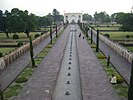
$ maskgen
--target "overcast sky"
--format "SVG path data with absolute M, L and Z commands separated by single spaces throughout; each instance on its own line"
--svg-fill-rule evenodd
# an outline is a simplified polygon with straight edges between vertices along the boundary
M 0 0 L 0 9 L 4 11 L 6 10 L 10 10 L 9 11 L 13 8 L 19 8 L 21 10 L 27 10 L 31 13 L 41 16 L 45 15 L 49 13 L 52 13 L 52 11 L 55 7 L 62 15 L 65 12 L 80 12 L 87 13 L 91 15 L 93 15 L 96 11 L 100 12 L 101 11 L 105 11 L 109 14 L 111 15 L 112 13 L 121 12 L 130 12 L 133 5 L 133 0 Z

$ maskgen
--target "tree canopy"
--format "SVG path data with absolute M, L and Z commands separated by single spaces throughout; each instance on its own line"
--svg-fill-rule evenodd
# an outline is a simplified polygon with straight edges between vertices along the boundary
M 14 33 L 25 32 L 27 36 L 28 37 L 29 37 L 29 33 L 32 31 L 36 31 L 35 30 L 40 28 L 41 27 L 47 26 L 51 26 L 55 21 L 57 25 L 59 23 L 62 21 L 63 21 L 63 16 L 61 15 L 60 14 L 55 8 L 52 13 L 52 14 L 49 13 L 48 15 L 41 17 L 31 13 L 29 14 L 30 13 L 26 10 L 24 11 L 17 9 L 19 8 L 14 8 L 10 11 L 12 12 L 7 11 L 7 9 L 4 13 L 1 9 L 0 12 L 0 31 L 4 32 L 5 34 L 6 32 L 7 38 L 9 38 L 8 33 Z
M 104 11 L 105 12 L 99 12 L 101 13 L 95 12 L 94 17 L 95 21 L 99 22 L 100 23 L 108 23 L 112 20 L 110 20 L 110 16 Z
M 111 15 L 111 19 L 119 24 L 122 24 L 122 27 L 120 29 L 123 31 L 133 31 L 133 22 L 132 24 L 133 20 L 133 14 L 131 13 L 125 13 L 121 12 L 119 13 L 115 13 Z
M 92 20 L 92 16 L 88 14 L 83 14 L 83 20 L 89 22 Z

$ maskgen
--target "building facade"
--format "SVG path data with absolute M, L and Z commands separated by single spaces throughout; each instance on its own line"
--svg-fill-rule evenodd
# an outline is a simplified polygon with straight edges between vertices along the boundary
M 64 22 L 65 24 L 68 20 L 68 23 L 78 23 L 78 21 L 82 22 L 83 21 L 83 17 L 82 13 L 64 13 Z

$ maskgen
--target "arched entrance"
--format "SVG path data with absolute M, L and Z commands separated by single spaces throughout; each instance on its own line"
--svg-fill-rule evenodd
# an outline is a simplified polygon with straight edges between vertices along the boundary
M 76 23 L 76 17 L 77 16 L 73 15 L 70 17 L 71 23 Z

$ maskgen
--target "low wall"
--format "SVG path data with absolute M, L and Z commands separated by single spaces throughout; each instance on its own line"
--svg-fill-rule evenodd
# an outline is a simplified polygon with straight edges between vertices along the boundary
M 16 60 L 18 58 L 25 54 L 30 48 L 29 43 L 26 44 L 22 46 L 23 47 L 18 48 L 12 52 L 8 54 L 3 57 L 0 58 L 0 70 L 4 69 L 6 67 Z M 49 36 L 50 32 L 46 32 L 48 33 L 44 34 L 41 36 L 37 38 L 32 41 L 33 46 L 35 46 L 41 42 L 46 38 Z M 62 26 L 61 24 L 59 27 L 58 25 L 58 31 Z M 53 33 L 55 33 L 55 29 L 54 28 Z
M 132 63 L 133 56 L 131 52 L 130 52 L 126 49 L 118 44 L 115 43 L 110 40 L 102 35 L 99 34 L 99 36 L 100 40 L 101 40 L 111 47 L 113 49 L 119 54 L 123 57 L 129 62 Z M 93 30 L 93 33 L 96 35 L 97 34 L 95 30 Z

